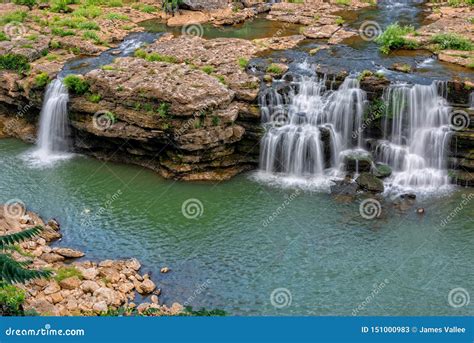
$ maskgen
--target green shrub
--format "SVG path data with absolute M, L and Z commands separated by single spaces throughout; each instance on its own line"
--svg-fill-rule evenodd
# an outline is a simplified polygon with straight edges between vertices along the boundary
M 0 24 L 4 25 L 4 24 L 16 22 L 22 22 L 27 18 L 28 14 L 27 12 L 18 10 L 20 11 L 16 11 L 8 13 L 0 17 Z
M 168 116 L 170 107 L 170 104 L 162 102 L 159 106 L 156 110 L 156 111 L 161 118 L 165 118 Z
M 26 57 L 22 55 L 10 54 L 6 54 L 4 55 L 0 55 L 0 71 L 1 69 L 8 70 L 12 70 L 16 71 L 20 73 L 28 71 L 30 68 L 30 66 Z
M 109 13 L 106 15 L 106 19 L 113 20 L 117 20 L 128 21 L 130 20 L 128 16 L 122 14 L 116 13 Z
M 84 6 L 77 9 L 72 13 L 74 16 L 85 17 L 91 19 L 95 18 L 101 15 L 102 13 L 102 9 L 96 6 Z
M 81 95 L 85 94 L 89 89 L 89 85 L 83 78 L 73 74 L 70 74 L 65 77 L 63 81 L 66 87 L 72 92 L 76 94 Z
M 337 5 L 348 6 L 351 4 L 351 0 L 336 0 L 336 3 Z
M 99 44 L 101 43 L 101 41 L 98 35 L 93 31 L 86 31 L 83 33 L 83 37 L 90 40 L 94 41 L 94 43 Z
M 245 70 L 249 64 L 249 63 L 248 59 L 244 58 L 239 58 L 238 61 L 238 63 L 241 69 Z
M 77 268 L 73 266 L 74 267 L 62 267 L 57 270 L 54 279 L 58 282 L 59 282 L 70 277 L 78 277 L 79 279 L 83 279 L 83 275 L 82 274 Z
M 269 65 L 266 70 L 267 73 L 278 74 L 280 74 L 284 71 L 277 65 L 272 63 L 272 64 Z
M 29 7 L 31 9 L 37 4 L 36 1 L 37 0 L 14 0 L 13 2 L 18 5 L 21 5 Z
M 335 20 L 335 24 L 339 26 L 342 26 L 345 22 L 345 21 L 342 17 L 338 16 Z
M 157 8 L 153 6 L 149 5 L 143 5 L 140 7 L 140 11 L 144 12 L 145 13 L 153 13 L 157 11 Z
M 413 26 L 400 26 L 397 22 L 388 26 L 385 30 L 375 41 L 380 45 L 381 45 L 380 50 L 382 53 L 387 54 L 393 49 L 398 49 L 402 48 L 413 49 L 417 47 L 417 43 L 405 38 L 404 36 L 411 33 L 414 33 L 415 31 Z
M 72 2 L 68 0 L 52 0 L 50 4 L 50 11 L 57 13 L 62 12 L 66 13 L 71 12 L 71 9 L 67 6 Z
M 61 43 L 57 41 L 51 41 L 49 45 L 50 48 L 53 49 L 57 49 L 61 48 Z
M 2 31 L 0 31 L 0 41 L 8 41 L 10 40 L 8 36 Z
M 50 80 L 49 75 L 45 72 L 43 72 L 36 76 L 35 81 L 35 86 L 38 88 L 43 88 L 48 84 Z
M 90 102 L 97 103 L 101 100 L 101 98 L 100 94 L 90 94 L 88 97 L 88 99 Z
M 61 36 L 59 37 L 71 36 L 75 35 L 75 32 L 70 30 L 65 30 L 61 28 L 55 27 L 56 28 L 52 28 L 51 33 L 54 35 Z
M 100 30 L 100 28 L 98 24 L 94 22 L 85 21 L 87 22 L 82 22 L 77 25 L 77 26 L 79 29 L 88 30 Z
M 122 7 L 123 5 L 123 1 L 121 0 L 111 0 L 108 2 L 108 6 L 111 7 Z
M 461 36 L 454 34 L 438 34 L 433 37 L 431 42 L 439 45 L 440 49 L 448 49 L 468 51 L 474 50 L 474 44 L 467 39 Z
M 6 316 L 19 316 L 23 315 L 22 305 L 25 299 L 25 293 L 23 290 L 16 287 L 12 285 L 2 284 L 0 287 L 0 304 L 6 307 L 2 312 L 1 315 Z
M 209 75 L 213 73 L 215 71 L 214 67 L 210 66 L 204 66 L 200 69 L 204 72 Z

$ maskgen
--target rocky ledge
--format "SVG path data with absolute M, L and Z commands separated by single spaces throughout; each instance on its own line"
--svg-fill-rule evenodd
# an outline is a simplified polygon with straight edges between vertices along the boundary
M 44 228 L 39 236 L 19 244 L 17 248 L 12 253 L 13 258 L 18 261 L 32 261 L 28 268 L 39 269 L 37 268 L 53 270 L 53 277 L 49 279 L 38 279 L 23 285 L 16 285 L 25 291 L 26 295 L 24 310 L 33 310 L 41 315 L 58 316 L 98 315 L 121 308 L 130 310 L 134 309 L 140 314 L 151 312 L 155 315 L 177 315 L 183 311 L 183 307 L 176 302 L 170 307 L 160 305 L 159 300 L 160 291 L 148 274 L 140 275 L 141 264 L 137 259 L 121 260 L 107 260 L 99 262 L 85 261 L 75 261 L 75 259 L 83 257 L 84 253 L 73 249 L 61 247 L 49 247 L 51 243 L 61 238 L 59 225 L 55 220 L 51 220 L 46 223 L 36 214 L 30 211 L 26 211 L 23 205 L 18 203 L 12 203 L 0 206 L 0 235 L 11 234 L 29 228 L 40 226 Z M 134 302 L 137 297 L 137 292 L 151 301 L 138 304 Z

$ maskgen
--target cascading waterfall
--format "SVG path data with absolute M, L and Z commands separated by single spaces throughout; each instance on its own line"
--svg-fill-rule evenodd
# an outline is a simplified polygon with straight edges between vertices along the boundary
M 48 164 L 57 160 L 66 158 L 70 156 L 67 152 L 71 149 L 70 140 L 70 132 L 68 120 L 67 106 L 69 98 L 68 92 L 61 79 L 54 79 L 48 86 L 46 91 L 40 116 L 40 123 L 37 142 L 37 149 L 27 156 L 29 161 L 36 165 L 43 165 Z
M 354 134 L 362 123 L 366 101 L 366 93 L 360 89 L 358 79 L 349 76 L 337 90 L 331 90 L 326 87 L 327 82 L 326 78 L 302 76 L 290 82 L 290 90 L 286 96 L 278 93 L 278 80 L 276 86 L 263 93 L 260 100 L 263 117 L 267 130 L 261 144 L 260 166 L 261 170 L 267 173 L 280 173 L 288 176 L 305 177 L 313 177 L 338 174 L 342 158 L 348 149 L 361 148 L 362 135 L 357 135 L 354 139 Z
M 386 106 L 386 114 L 384 122 L 384 140 L 380 142 L 376 149 L 375 154 L 378 160 L 391 166 L 395 172 L 391 181 L 395 185 L 406 187 L 438 188 L 449 183 L 447 168 L 446 148 L 450 138 L 449 119 L 450 108 L 445 100 L 446 92 L 446 83 L 435 82 L 430 85 L 420 85 L 394 84 L 387 89 L 384 95 Z

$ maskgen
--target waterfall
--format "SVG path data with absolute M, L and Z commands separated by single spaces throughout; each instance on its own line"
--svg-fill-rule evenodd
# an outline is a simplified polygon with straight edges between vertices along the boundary
M 67 153 L 71 147 L 69 139 L 70 137 L 70 132 L 68 120 L 67 105 L 69 98 L 68 92 L 61 79 L 56 79 L 48 85 L 43 102 L 43 106 L 41 111 L 37 143 L 37 149 L 27 156 L 27 160 L 34 165 L 45 165 L 61 159 L 67 158 L 72 155 Z
M 366 103 L 366 93 L 360 89 L 358 79 L 348 76 L 337 90 L 327 89 L 327 78 L 291 75 L 292 81 L 274 81 L 273 87 L 263 93 L 260 99 L 263 120 L 266 131 L 261 143 L 260 166 L 261 171 L 272 174 L 277 173 L 287 176 L 302 177 L 314 177 L 338 174 L 341 163 L 341 158 L 350 150 L 354 148 L 361 149 L 362 135 L 353 135 L 360 127 L 362 122 Z
M 394 84 L 387 89 L 384 95 L 386 107 L 386 115 L 384 121 L 384 139 L 376 148 L 375 155 L 378 160 L 391 166 L 395 172 L 391 181 L 395 185 L 407 187 L 437 188 L 449 184 L 447 169 L 446 149 L 451 135 L 449 127 L 449 118 L 450 108 L 445 100 L 446 92 L 446 83 L 434 82 L 430 85 L 420 85 Z

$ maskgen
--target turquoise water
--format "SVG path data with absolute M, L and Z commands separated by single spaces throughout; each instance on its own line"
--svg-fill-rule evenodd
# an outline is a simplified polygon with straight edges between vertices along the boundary
M 351 315 L 360 304 L 359 315 L 474 315 L 473 303 L 456 309 L 448 304 L 448 294 L 452 289 L 463 288 L 473 296 L 474 275 L 472 265 L 474 258 L 474 200 L 471 189 L 458 189 L 451 194 L 441 197 L 430 196 L 406 206 L 394 206 L 392 202 L 382 200 L 382 213 L 378 219 L 368 220 L 359 215 L 360 200 L 336 199 L 328 194 L 279 188 L 255 181 L 255 173 L 240 176 L 226 183 L 182 183 L 162 179 L 154 173 L 141 168 L 102 162 L 79 155 L 47 169 L 32 168 L 21 156 L 32 147 L 15 140 L 0 140 L 0 203 L 12 199 L 20 199 L 45 218 L 56 217 L 62 225 L 63 239 L 56 244 L 82 249 L 92 259 L 137 257 L 162 290 L 161 300 L 167 303 L 176 301 L 197 307 L 222 308 L 235 315 Z M 188 219 L 183 215 L 182 206 L 189 199 L 197 199 L 202 205 L 197 219 Z M 287 305 L 281 308 L 273 306 L 270 298 L 275 289 L 284 288 L 287 298 L 277 298 Z M 445 227 L 439 225 L 465 199 L 471 199 Z M 169 274 L 160 274 L 158 270 L 165 265 L 172 269 Z M 424 207 L 427 211 L 422 217 L 414 212 L 417 207 Z

